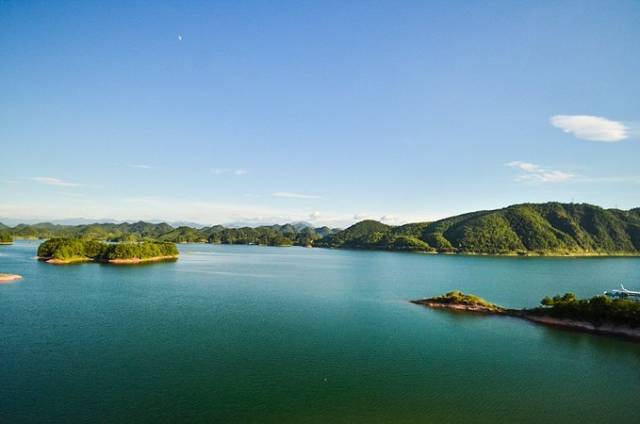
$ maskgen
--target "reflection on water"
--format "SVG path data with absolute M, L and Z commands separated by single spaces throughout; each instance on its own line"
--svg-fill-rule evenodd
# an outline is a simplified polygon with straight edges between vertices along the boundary
M 91 422 L 98 416 L 105 422 L 155 422 L 295 423 L 554 422 L 634 422 L 638 415 L 633 409 L 640 386 L 640 344 L 533 324 L 520 319 L 427 309 L 407 301 L 459 289 L 509 307 L 532 307 L 544 296 L 571 291 L 586 297 L 618 285 L 620 281 L 640 281 L 640 258 L 580 259 L 461 257 L 315 249 L 244 246 L 181 245 L 179 261 L 125 267 L 95 264 L 60 267 L 33 261 L 38 242 L 20 242 L 0 250 L 0 271 L 24 275 L 22 283 L 0 287 L 0 320 L 2 327 L 0 382 L 0 422 Z

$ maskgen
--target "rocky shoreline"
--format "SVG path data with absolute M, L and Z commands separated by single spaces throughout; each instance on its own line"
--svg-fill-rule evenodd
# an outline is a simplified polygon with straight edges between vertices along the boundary
M 66 260 L 44 257 L 37 257 L 37 259 L 49 264 L 60 265 L 74 264 L 77 263 L 94 262 L 117 265 L 138 264 L 154 262 L 172 261 L 178 259 L 178 255 L 170 255 L 168 256 L 162 256 L 145 258 L 112 259 L 103 261 L 95 260 L 91 258 L 74 258 Z
M 412 303 L 436 309 L 446 309 L 450 310 L 470 312 L 486 314 L 505 314 L 507 309 L 495 306 L 493 307 L 482 306 L 484 305 L 448 303 L 442 302 L 435 299 L 421 299 L 419 300 L 412 300 L 411 303 Z
M 536 315 L 528 313 L 525 312 L 513 315 L 527 320 L 537 324 L 555 327 L 575 331 L 626 338 L 640 342 L 640 328 L 636 328 L 607 323 L 603 323 L 599 325 L 585 321 L 579 321 L 568 319 L 557 318 L 552 316 Z
M 476 313 L 488 315 L 508 316 L 523 319 L 536 324 L 555 327 L 573 331 L 586 332 L 594 334 L 604 335 L 624 338 L 640 342 L 640 328 L 636 328 L 628 326 L 610 323 L 601 323 L 597 324 L 586 321 L 579 321 L 566 318 L 559 318 L 541 313 L 539 309 L 510 309 L 491 304 L 486 305 L 478 304 L 453 303 L 444 299 L 434 298 L 413 300 L 412 299 L 411 303 L 431 308 Z

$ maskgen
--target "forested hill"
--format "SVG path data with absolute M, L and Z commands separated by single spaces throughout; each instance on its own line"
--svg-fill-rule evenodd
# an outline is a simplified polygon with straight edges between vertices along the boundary
M 515 205 L 496 210 L 475 212 L 444 219 L 430 223 L 422 223 L 393 227 L 374 221 L 362 221 L 342 231 L 315 242 L 315 246 L 446 252 L 495 254 L 538 254 L 561 255 L 616 254 L 640 254 L 640 208 L 624 211 L 616 209 L 605 209 L 587 204 L 544 203 Z
M 60 237 L 114 241 L 130 241 L 153 240 L 173 242 L 201 242 L 231 244 L 290 245 L 345 248 L 442 252 L 450 253 L 579 255 L 604 254 L 640 254 L 640 208 L 628 210 L 606 209 L 587 204 L 542 203 L 513 205 L 502 209 L 469 213 L 429 223 L 415 223 L 398 226 L 389 226 L 373 220 L 362 221 L 344 230 L 332 229 L 326 227 L 314 228 L 304 225 L 290 224 L 255 227 L 227 228 L 219 225 L 200 229 L 184 226 L 175 228 L 165 223 L 155 224 L 145 222 L 114 224 L 97 224 L 72 226 L 48 224 L 20 225 L 13 227 L 0 226 L 7 237 L 22 238 L 45 238 Z
M 0 224 L 0 232 L 8 237 L 40 239 L 59 238 L 68 238 L 90 240 L 103 240 L 117 242 L 150 241 L 152 240 L 178 243 L 189 242 L 236 244 L 256 244 L 282 246 L 287 245 L 294 245 L 310 246 L 316 240 L 340 230 L 326 227 L 313 228 L 305 225 L 297 224 L 290 224 L 255 227 L 229 228 L 218 225 L 199 229 L 186 226 L 174 227 L 165 223 L 156 224 L 139 221 L 135 223 L 123 223 L 119 224 L 107 223 L 84 225 L 63 225 L 44 223 L 30 225 L 22 224 L 10 227 Z

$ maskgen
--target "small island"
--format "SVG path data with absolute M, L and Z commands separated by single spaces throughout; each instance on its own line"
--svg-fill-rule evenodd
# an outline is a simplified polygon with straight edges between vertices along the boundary
M 22 279 L 22 276 L 15 274 L 0 273 L 0 284 L 7 283 L 15 281 Z
M 569 293 L 552 297 L 545 297 L 541 302 L 542 306 L 530 309 L 513 309 L 505 308 L 489 302 L 477 296 L 463 293 L 459 291 L 453 291 L 440 296 L 411 301 L 412 303 L 422 305 L 427 307 L 515 317 L 528 320 L 534 323 L 599 334 L 624 337 L 640 341 L 640 302 L 626 299 L 613 299 L 605 295 L 596 296 L 590 299 L 578 299 L 575 294 Z
M 61 238 L 53 238 L 42 243 L 39 247 L 37 253 L 38 259 L 50 264 L 67 264 L 85 262 L 97 262 L 113 264 L 135 264 L 174 260 L 178 258 L 179 253 L 175 243 L 151 241 L 137 242 L 109 243 L 92 240 Z
M 412 301 L 412 303 L 418 304 L 432 308 L 440 308 L 490 314 L 497 314 L 504 313 L 506 309 L 491 303 L 477 296 L 466 294 L 460 291 L 452 291 L 443 295 L 435 297 Z

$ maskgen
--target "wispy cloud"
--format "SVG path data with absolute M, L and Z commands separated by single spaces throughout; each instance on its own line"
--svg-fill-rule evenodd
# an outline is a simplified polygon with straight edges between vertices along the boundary
M 519 170 L 522 172 L 514 178 L 515 180 L 521 182 L 533 182 L 554 183 L 565 182 L 573 179 L 575 175 L 564 171 L 547 169 L 542 167 L 539 165 L 531 163 L 519 161 L 513 161 L 505 164 L 505 165 Z
M 607 119 L 608 118 L 586 115 L 555 115 L 550 118 L 550 124 L 566 132 L 572 134 L 577 138 L 591 141 L 608 142 L 608 143 L 621 141 L 625 139 L 629 138 L 629 128 L 620 122 Z
M 640 176 L 615 176 L 613 177 L 580 177 L 575 181 L 586 183 L 633 183 L 640 184 Z
M 129 167 L 139 169 L 151 169 L 152 167 L 151 165 L 143 164 L 130 164 Z
M 235 169 L 229 168 L 215 168 L 211 170 L 211 172 L 216 175 L 222 175 L 226 174 L 240 176 L 246 175 L 250 172 L 246 169 L 242 168 Z
M 322 215 L 319 211 L 315 211 L 309 214 L 309 219 L 314 221 L 319 219 Z
M 82 185 L 82 184 L 65 181 L 64 180 L 52 177 L 32 177 L 31 180 L 47 185 L 63 187 L 77 187 Z
M 277 197 L 288 198 L 309 199 L 316 199 L 320 196 L 305 194 L 289 192 L 274 192 L 273 191 L 272 196 Z
M 380 219 L 380 221 L 386 224 L 394 224 L 396 220 L 396 218 L 394 215 L 386 214 L 388 215 L 383 215 Z

